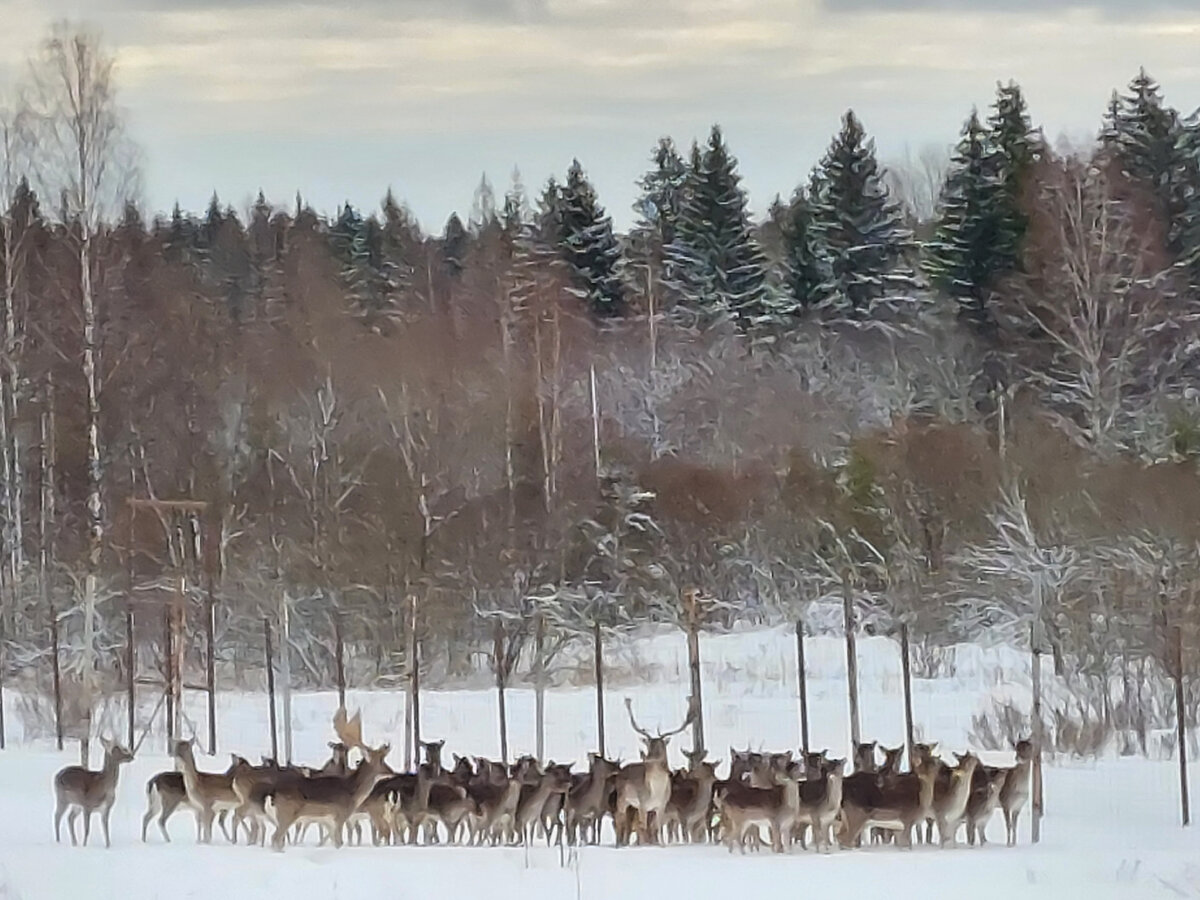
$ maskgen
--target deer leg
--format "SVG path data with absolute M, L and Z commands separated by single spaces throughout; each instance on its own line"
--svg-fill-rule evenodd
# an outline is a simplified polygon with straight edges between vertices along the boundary
M 103 830 L 106 848 L 111 848 L 109 821 L 111 812 L 112 804 L 106 804 L 101 811 L 101 822 Z
M 55 840 L 57 844 L 61 842 L 61 821 L 63 816 L 67 809 L 67 804 L 60 797 L 56 802 L 56 807 L 54 817 Z
M 149 824 L 156 814 L 161 811 L 161 799 L 156 789 L 152 788 L 148 791 L 147 804 L 147 809 L 143 817 L 142 824 L 141 838 L 143 843 L 147 843 L 147 833 Z
M 83 839 L 82 844 L 86 847 L 88 842 L 90 831 L 90 825 L 92 817 L 92 810 L 85 808 L 83 812 Z
M 75 823 L 80 813 L 80 809 L 72 807 L 68 814 L 68 828 L 71 839 L 72 846 L 78 846 L 75 827 Z

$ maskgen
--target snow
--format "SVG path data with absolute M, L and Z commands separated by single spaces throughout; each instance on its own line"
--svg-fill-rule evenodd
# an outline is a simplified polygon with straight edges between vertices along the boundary
M 139 838 L 146 779 L 168 767 L 162 737 L 153 733 L 122 777 L 113 818 L 113 849 L 105 851 L 96 827 L 92 846 L 79 850 L 53 843 L 51 782 L 55 770 L 77 760 L 74 746 L 60 754 L 40 741 L 22 741 L 17 706 L 10 698 L 11 745 L 0 757 L 0 898 L 135 898 L 352 897 L 356 900 L 439 896 L 449 888 L 495 900 L 522 898 L 753 897 L 757 900 L 844 890 L 851 885 L 885 885 L 888 900 L 968 896 L 972 899 L 1200 897 L 1200 836 L 1179 826 L 1178 763 L 1129 759 L 1048 762 L 1046 769 L 1046 814 L 1041 845 L 1030 847 L 1026 812 L 1019 848 L 875 849 L 816 854 L 730 856 L 722 847 L 584 848 L 564 860 L 556 849 L 393 848 L 289 848 L 282 856 L 256 847 L 196 844 L 190 813 L 180 812 L 169 823 L 175 842 L 165 846 L 152 825 L 147 846 Z M 786 629 L 707 637 L 702 644 L 707 735 L 713 754 L 727 760 L 729 746 L 784 749 L 798 745 L 794 639 Z M 638 750 L 622 704 L 628 695 L 643 726 L 675 728 L 686 710 L 686 656 L 682 636 L 668 632 L 613 651 L 613 684 L 606 703 L 608 752 L 630 760 Z M 956 651 L 954 678 L 916 681 L 914 708 L 922 733 L 948 751 L 967 749 L 971 715 L 989 707 L 992 696 L 1027 696 L 1024 656 L 1016 651 L 962 646 Z M 458 689 L 423 696 L 424 737 L 447 739 L 446 751 L 498 756 L 495 692 Z M 807 643 L 812 744 L 847 752 L 844 645 L 838 638 L 814 638 Z M 903 719 L 895 644 L 881 637 L 860 641 L 863 732 L 888 744 L 902 741 Z M 547 697 L 547 755 L 581 761 L 595 741 L 594 693 L 587 687 L 564 687 Z M 219 757 L 199 759 L 202 768 L 223 769 L 232 750 L 254 758 L 269 751 L 265 697 L 225 693 L 219 696 Z M 294 696 L 296 759 L 323 762 L 337 698 L 331 693 Z M 350 692 L 348 707 L 363 709 L 365 740 L 393 742 L 392 763 L 402 762 L 403 695 L 384 692 Z M 513 754 L 533 750 L 533 694 L 513 689 L 508 699 Z M 200 702 L 188 708 L 202 743 L 206 730 Z M 998 816 L 988 830 L 993 842 L 1003 838 Z M 984 754 L 985 761 L 1008 762 L 1012 754 Z

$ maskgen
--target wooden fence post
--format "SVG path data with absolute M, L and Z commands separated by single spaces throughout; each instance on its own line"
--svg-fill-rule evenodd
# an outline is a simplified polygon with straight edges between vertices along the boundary
M 596 699 L 598 742 L 598 752 L 601 757 L 605 757 L 605 717 L 604 700 L 603 661 L 602 654 L 603 646 L 601 628 L 598 622 L 593 622 L 593 637 L 594 669 L 596 689 Z
M 278 735 L 276 709 L 275 679 L 270 619 L 264 615 L 263 623 L 267 680 L 267 687 L 269 698 L 269 722 L 271 745 L 271 758 L 278 763 Z
M 900 637 L 905 720 L 905 726 L 906 742 L 908 757 L 911 763 L 915 739 L 913 715 L 910 644 L 909 626 L 903 622 L 900 627 Z
M 805 648 L 805 639 L 803 619 L 798 617 L 795 626 L 796 636 L 799 698 L 800 742 L 802 752 L 807 753 L 809 749 L 809 727 Z
M 1176 714 L 1179 755 L 1180 791 L 1182 825 L 1187 828 L 1190 824 L 1190 803 L 1188 778 L 1187 717 L 1185 700 L 1182 628 L 1177 625 L 1172 628 L 1173 646 Z

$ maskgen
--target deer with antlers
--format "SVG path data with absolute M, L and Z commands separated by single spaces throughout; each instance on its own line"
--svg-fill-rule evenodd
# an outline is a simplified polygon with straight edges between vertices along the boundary
M 638 725 L 632 709 L 632 700 L 626 697 L 625 704 L 633 730 L 642 738 L 644 749 L 641 754 L 642 762 L 624 766 L 616 777 L 617 798 L 614 819 L 618 846 L 627 846 L 636 826 L 641 844 L 658 843 L 664 815 L 671 796 L 671 776 L 667 753 L 670 738 L 682 732 L 696 719 L 696 705 L 693 698 L 689 698 L 688 712 L 682 724 L 674 730 L 653 735 Z
M 73 847 L 77 845 L 75 822 L 79 814 L 83 815 L 83 843 L 85 847 L 89 838 L 91 815 L 99 811 L 106 847 L 110 847 L 109 818 L 115 799 L 120 767 L 134 759 L 133 754 L 118 743 L 101 738 L 105 753 L 103 767 L 97 772 L 78 766 L 69 766 L 59 771 L 54 778 L 56 805 L 54 821 L 56 842 L 60 840 L 60 826 L 63 815 L 69 810 L 68 827 Z

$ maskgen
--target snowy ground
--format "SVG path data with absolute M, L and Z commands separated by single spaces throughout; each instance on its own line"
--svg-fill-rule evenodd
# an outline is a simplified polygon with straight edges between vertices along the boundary
M 164 846 L 153 830 L 149 846 L 139 841 L 146 778 L 169 766 L 160 738 L 152 735 L 122 779 L 113 820 L 113 849 L 76 850 L 53 843 L 51 785 L 54 772 L 78 754 L 73 748 L 61 754 L 36 741 L 22 742 L 15 704 L 8 709 L 15 741 L 0 759 L 0 898 L 241 898 L 246 897 L 385 898 L 430 897 L 454 889 L 496 900 L 531 897 L 648 898 L 661 896 L 774 898 L 872 885 L 884 886 L 888 900 L 953 898 L 1200 897 L 1200 835 L 1178 827 L 1177 763 L 1130 760 L 1048 764 L 1043 842 L 1033 849 L 1024 821 L 1019 849 L 882 849 L 773 857 L 769 853 L 736 858 L 714 847 L 639 849 L 585 848 L 563 864 L 557 851 L 447 848 L 290 848 L 282 855 L 244 846 L 196 846 L 190 816 L 179 813 L 170 825 L 176 842 Z M 797 745 L 794 645 L 786 632 L 757 632 L 713 638 L 704 641 L 706 726 L 713 753 L 727 760 L 729 745 L 783 749 Z M 949 750 L 969 747 L 970 717 L 997 695 L 1023 696 L 1025 678 L 1021 654 L 961 648 L 954 678 L 917 682 L 914 707 L 921 733 Z M 671 634 L 628 649 L 626 661 L 657 679 L 649 688 L 616 689 L 608 696 L 608 751 L 629 759 L 637 743 L 624 716 L 623 696 L 632 696 L 643 726 L 677 726 L 685 705 L 683 640 Z M 423 707 L 424 735 L 447 738 L 447 750 L 498 756 L 495 695 L 488 691 L 460 691 L 426 694 Z M 809 646 L 812 743 L 845 753 L 847 721 L 841 641 L 817 638 Z M 902 741 L 899 663 L 892 643 L 879 638 L 862 642 L 863 732 L 888 744 Z M 594 696 L 590 689 L 555 690 L 547 700 L 547 756 L 582 760 L 595 741 Z M 224 694 L 218 708 L 220 757 L 200 764 L 224 769 L 228 750 L 254 757 L 269 750 L 264 697 Z M 336 699 L 324 694 L 295 697 L 295 756 L 302 761 L 322 761 Z M 363 692 L 350 695 L 350 710 L 362 707 L 366 741 L 392 740 L 394 764 L 402 761 L 403 696 Z M 508 700 L 513 753 L 533 750 L 532 695 L 514 691 Z M 194 708 L 196 730 L 206 734 L 201 708 Z M 1003 832 L 997 819 L 990 830 L 994 839 Z

